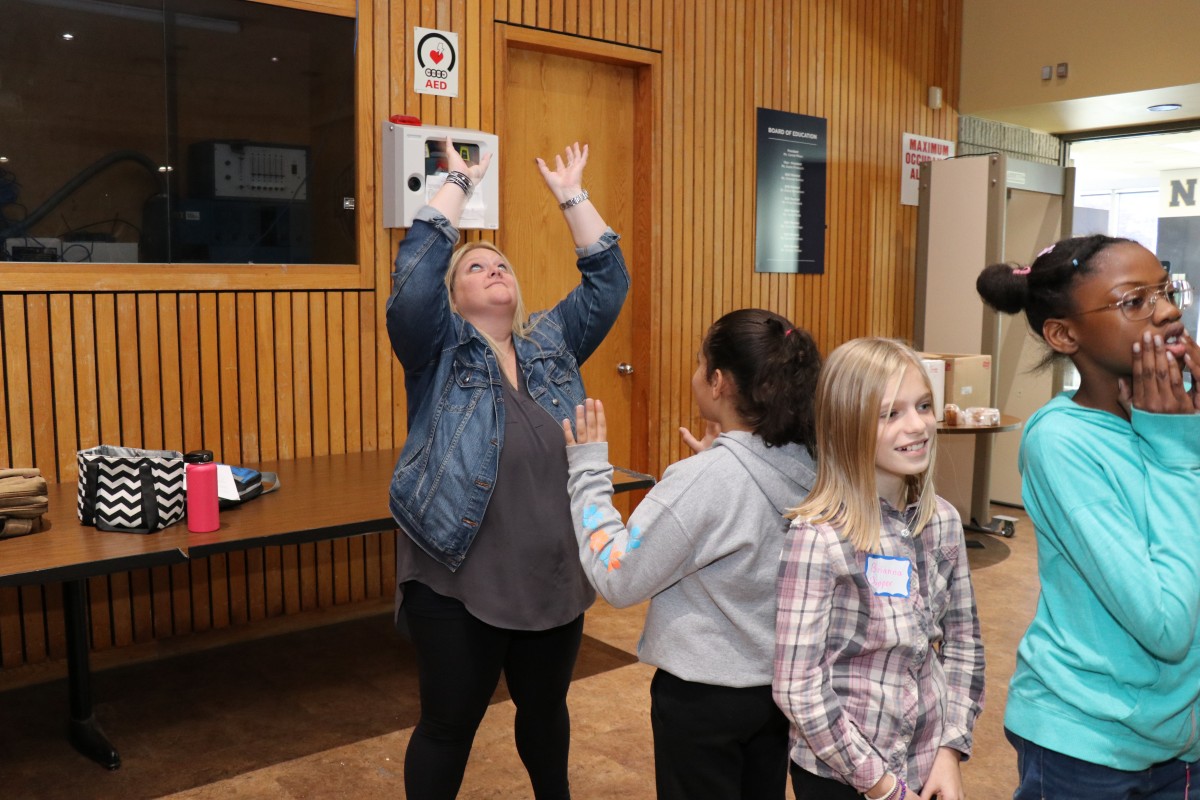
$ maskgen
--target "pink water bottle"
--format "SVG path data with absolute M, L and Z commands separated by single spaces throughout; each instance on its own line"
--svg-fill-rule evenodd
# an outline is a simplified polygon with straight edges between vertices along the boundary
M 198 450 L 187 453 L 184 458 L 186 466 L 186 479 L 187 525 L 189 531 L 199 533 L 215 531 L 219 528 L 219 505 L 217 489 L 217 466 L 213 460 L 213 452 L 206 450 Z

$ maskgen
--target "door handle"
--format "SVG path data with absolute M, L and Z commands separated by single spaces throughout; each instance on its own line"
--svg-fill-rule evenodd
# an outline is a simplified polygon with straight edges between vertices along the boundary
M 620 375 L 625 376 L 631 375 L 634 371 L 633 365 L 626 362 L 620 362 L 617 366 L 617 371 Z

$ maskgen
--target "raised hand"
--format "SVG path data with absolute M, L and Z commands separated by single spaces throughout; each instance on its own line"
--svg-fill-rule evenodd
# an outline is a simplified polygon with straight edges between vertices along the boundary
M 490 164 L 492 153 L 485 153 L 479 164 L 468 165 L 463 159 L 449 137 L 445 141 L 445 149 L 448 171 L 452 172 L 456 171 L 467 175 L 471 180 L 476 186 L 486 173 Z
M 691 449 L 693 453 L 699 453 L 710 448 L 713 442 L 721 432 L 720 424 L 716 422 L 707 421 L 704 436 L 700 439 L 696 439 L 694 435 L 685 427 L 680 427 L 679 430 L 683 442 Z
M 584 404 L 576 406 L 575 413 L 575 433 L 572 432 L 570 420 L 563 420 L 562 425 L 565 441 L 568 446 L 593 442 L 607 442 L 606 421 L 602 403 L 599 399 L 587 398 Z
M 536 158 L 535 162 L 547 186 L 558 202 L 563 202 L 579 194 L 582 190 L 582 175 L 588 159 L 588 145 L 581 146 L 576 142 L 566 148 L 563 154 L 554 156 L 555 167 L 552 171 L 541 158 Z

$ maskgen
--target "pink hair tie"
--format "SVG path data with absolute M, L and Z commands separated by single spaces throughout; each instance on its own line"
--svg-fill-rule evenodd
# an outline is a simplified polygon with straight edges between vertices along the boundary
M 792 328 L 788 328 L 785 332 L 785 337 L 789 336 L 793 331 L 793 329 Z
M 1011 270 L 1014 275 L 1026 275 L 1030 273 L 1032 268 L 1029 264 L 1026 266 L 1016 267 Z

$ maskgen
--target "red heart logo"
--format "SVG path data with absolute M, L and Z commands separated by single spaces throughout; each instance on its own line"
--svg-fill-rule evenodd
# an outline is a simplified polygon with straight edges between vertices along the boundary
M 440 63 L 444 56 L 441 51 L 430 51 L 430 57 L 436 65 Z

